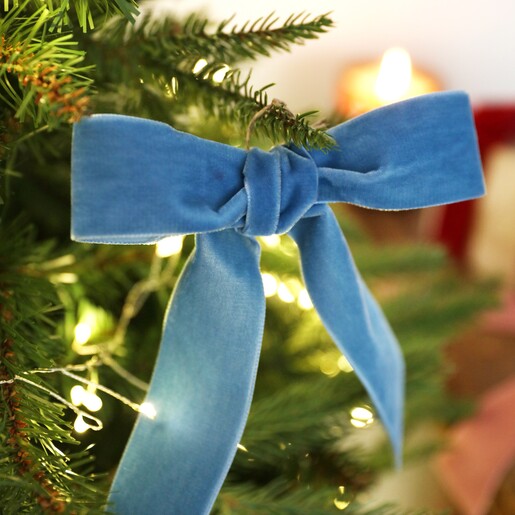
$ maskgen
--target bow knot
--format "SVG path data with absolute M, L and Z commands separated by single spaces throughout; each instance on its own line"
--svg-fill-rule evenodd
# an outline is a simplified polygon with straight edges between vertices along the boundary
M 269 152 L 254 148 L 248 152 L 243 170 L 245 190 L 247 197 L 247 206 L 244 226 L 241 233 L 251 236 L 263 236 L 288 232 L 306 212 L 310 209 L 317 199 L 318 181 L 318 169 L 310 154 L 303 149 L 292 149 L 285 147 L 276 147 Z

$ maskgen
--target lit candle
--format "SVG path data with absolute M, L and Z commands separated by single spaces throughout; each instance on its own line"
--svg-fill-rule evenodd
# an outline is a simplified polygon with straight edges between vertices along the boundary
M 440 86 L 435 78 L 413 67 L 409 53 L 405 49 L 396 47 L 389 49 L 385 52 L 381 61 L 370 62 L 353 66 L 343 73 L 339 86 L 337 105 L 337 110 L 346 117 L 351 117 L 388 104 L 439 90 Z

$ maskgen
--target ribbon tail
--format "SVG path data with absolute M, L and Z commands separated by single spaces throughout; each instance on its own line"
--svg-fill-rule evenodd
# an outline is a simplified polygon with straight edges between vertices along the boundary
M 190 258 L 178 282 L 168 309 L 161 346 L 146 401 L 154 406 L 156 413 L 154 420 L 140 415 L 129 441 L 113 483 L 109 500 L 117 513 L 145 514 L 152 513 L 168 513 L 188 515 L 209 513 L 231 464 L 244 428 L 251 402 L 259 358 L 265 313 L 265 304 L 259 267 L 259 246 L 256 241 L 232 230 L 198 235 L 196 249 Z
M 382 311 L 364 283 L 354 263 L 350 251 L 334 215 L 328 206 L 323 206 L 321 215 L 301 219 L 290 232 L 299 247 L 305 283 L 317 312 L 338 347 L 353 367 L 372 399 L 390 438 L 398 466 L 401 462 L 403 427 L 404 361 L 397 341 Z

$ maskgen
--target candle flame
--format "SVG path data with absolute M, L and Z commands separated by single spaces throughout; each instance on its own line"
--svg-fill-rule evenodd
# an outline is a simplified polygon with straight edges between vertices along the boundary
M 412 77 L 412 67 L 410 55 L 405 49 L 397 47 L 389 49 L 384 53 L 377 78 L 375 84 L 375 92 L 378 98 L 385 104 L 404 99 L 410 87 Z

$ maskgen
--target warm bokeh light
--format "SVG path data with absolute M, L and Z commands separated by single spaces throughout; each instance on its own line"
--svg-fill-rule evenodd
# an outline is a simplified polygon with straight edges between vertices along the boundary
M 74 330 L 74 334 L 75 340 L 79 345 L 83 345 L 88 342 L 91 337 L 92 333 L 92 329 L 90 325 L 86 323 L 82 322 L 76 325 Z
M 278 289 L 278 282 L 276 277 L 269 273 L 265 272 L 261 274 L 263 284 L 264 294 L 266 298 L 271 297 L 277 293 Z
M 78 433 L 83 433 L 90 429 L 91 427 L 90 425 L 85 422 L 83 417 L 82 415 L 78 415 L 74 423 L 74 430 Z
M 155 418 L 157 414 L 157 412 L 153 404 L 149 402 L 143 402 L 139 407 L 138 411 L 144 415 L 151 419 Z
M 412 66 L 410 54 L 404 49 L 399 47 L 395 47 L 387 50 L 383 56 L 376 81 L 374 90 L 378 98 L 385 104 L 397 101 L 405 97 L 410 87 L 412 75 Z
M 159 241 L 156 245 L 156 255 L 161 258 L 164 258 L 179 254 L 183 247 L 183 236 L 178 235 L 176 236 L 170 236 L 163 239 Z

